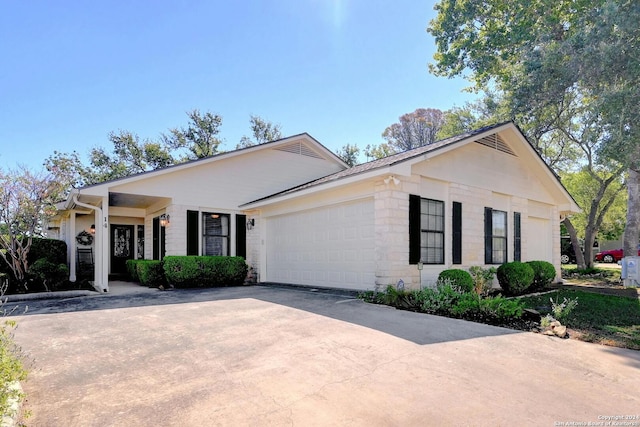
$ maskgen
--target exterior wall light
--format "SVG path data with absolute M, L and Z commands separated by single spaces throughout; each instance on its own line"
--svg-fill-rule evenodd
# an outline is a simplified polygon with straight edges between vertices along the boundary
M 388 177 L 384 179 L 384 183 L 388 185 L 392 181 L 394 185 L 398 185 L 400 182 L 395 176 L 391 175 L 388 176 Z
M 95 234 L 96 231 L 95 224 L 93 224 L 91 225 L 89 230 L 91 234 Z
M 162 214 L 159 218 L 160 218 L 160 225 L 161 227 L 165 227 L 169 225 L 170 223 L 170 215 L 166 214 Z
M 253 218 L 249 218 L 251 219 L 248 219 L 246 224 L 247 228 L 247 230 L 252 230 L 255 225 L 255 219 Z

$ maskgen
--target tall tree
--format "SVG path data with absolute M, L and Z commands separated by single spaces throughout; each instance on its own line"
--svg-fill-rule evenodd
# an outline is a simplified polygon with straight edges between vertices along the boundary
M 372 144 L 367 144 L 364 150 L 365 157 L 367 158 L 367 161 L 372 160 L 380 159 L 395 154 L 395 150 L 387 143 L 383 143 L 378 145 Z
M 432 143 L 436 141 L 436 136 L 442 125 L 443 121 L 443 114 L 441 110 L 430 108 L 419 108 L 413 112 L 405 114 L 399 117 L 399 122 L 393 124 L 386 128 L 382 135 L 389 145 L 396 152 L 400 152 L 409 150 Z
M 569 94 L 584 107 L 583 115 L 603 130 L 597 152 L 611 157 L 628 167 L 628 195 L 627 226 L 625 230 L 625 253 L 635 253 L 640 231 L 640 142 L 640 129 L 637 118 L 640 99 L 640 57 L 637 53 L 637 44 L 640 37 L 640 3 L 627 0 L 571 0 L 515 2 L 504 0 L 444 0 L 435 6 L 439 14 L 430 24 L 428 31 L 436 37 L 437 51 L 431 70 L 438 75 L 455 76 L 467 71 L 477 90 L 494 87 L 506 93 L 518 111 L 549 111 L 548 107 L 562 101 Z
M 98 183 L 168 166 L 175 163 L 175 159 L 171 155 L 168 150 L 159 143 L 147 140 L 142 142 L 137 135 L 121 130 L 117 132 L 111 132 L 108 137 L 112 145 L 111 153 L 102 147 L 93 147 L 89 154 L 89 165 L 84 165 L 81 161 L 77 152 L 67 153 L 61 153 L 56 151 L 44 161 L 44 165 L 49 172 L 53 173 L 61 180 L 66 183 L 67 189 L 85 185 Z
M 197 109 L 187 112 L 190 121 L 186 127 L 170 129 L 168 134 L 162 134 L 162 140 L 165 145 L 175 150 L 182 150 L 186 153 L 180 160 L 182 161 L 202 158 L 214 155 L 219 153 L 219 146 L 223 141 L 218 137 L 223 118 L 219 115 L 208 112 L 202 113 Z
M 336 153 L 342 160 L 350 166 L 355 166 L 358 162 L 358 157 L 360 152 L 360 148 L 356 145 L 346 144 L 339 150 Z
M 55 204 L 60 198 L 64 190 L 64 185 L 56 179 L 55 175 L 42 172 L 34 172 L 24 167 L 14 170 L 0 170 L 0 222 L 4 231 L 0 234 L 0 258 L 8 265 L 16 279 L 19 286 L 23 286 L 27 291 L 26 274 L 29 268 L 28 257 L 33 237 L 43 235 L 43 230 L 49 219 L 56 213 Z
M 279 124 L 273 124 L 272 122 L 262 119 L 260 116 L 250 115 L 250 124 L 253 138 L 246 136 L 242 137 L 239 144 L 237 144 L 236 149 L 244 148 L 280 139 L 282 138 L 281 127 Z

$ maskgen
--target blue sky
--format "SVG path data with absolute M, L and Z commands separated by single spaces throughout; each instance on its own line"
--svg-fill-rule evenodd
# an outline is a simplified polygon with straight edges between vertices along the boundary
M 222 135 L 226 142 L 222 149 L 232 150 L 243 135 L 249 135 L 249 115 L 254 114 L 281 125 L 284 136 L 307 132 L 334 151 L 346 144 L 380 144 L 382 131 L 404 113 L 423 107 L 449 109 L 475 97 L 460 90 L 468 85 L 465 81 L 433 77 L 426 69 L 435 49 L 433 38 L 424 30 L 435 14 L 432 1 L 402 0 L 389 1 L 361 0 L 129 1 L 26 1 L 0 0 L 0 166 L 14 168 L 18 162 L 37 169 L 53 151 L 78 151 L 85 160 L 91 146 L 109 147 L 108 132 L 123 129 L 153 140 L 169 128 L 187 125 L 186 111 L 196 108 L 223 116 Z

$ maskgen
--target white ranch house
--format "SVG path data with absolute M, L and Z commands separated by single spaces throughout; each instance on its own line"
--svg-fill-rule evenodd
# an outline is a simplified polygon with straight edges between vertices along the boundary
M 90 249 L 94 259 L 94 286 L 105 293 L 109 288 L 109 278 L 124 273 L 124 262 L 132 258 L 160 259 L 167 255 L 237 255 L 245 257 L 257 281 L 365 290 L 397 283 L 401 278 L 408 288 L 434 281 L 442 269 L 495 265 L 514 260 L 544 260 L 553 263 L 560 278 L 560 222 L 564 216 L 580 211 L 572 197 L 514 124 L 509 122 L 470 132 L 429 145 L 351 168 L 307 133 L 244 149 L 74 190 L 66 201 L 59 205 L 59 213 L 52 227 L 68 245 L 71 280 L 76 280 L 78 249 Z

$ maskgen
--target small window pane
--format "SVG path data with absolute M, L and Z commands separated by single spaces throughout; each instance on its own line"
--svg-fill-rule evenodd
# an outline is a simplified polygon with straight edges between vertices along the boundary
M 229 215 L 213 213 L 203 213 L 203 255 L 214 256 L 229 256 L 229 228 L 230 222 Z
M 506 237 L 507 233 L 506 226 L 506 212 L 500 211 L 493 211 L 492 219 L 493 227 L 493 236 L 499 236 Z
M 421 261 L 428 264 L 440 264 L 444 263 L 444 203 L 441 201 L 426 199 L 421 199 L 421 215 L 420 219 L 421 225 Z

